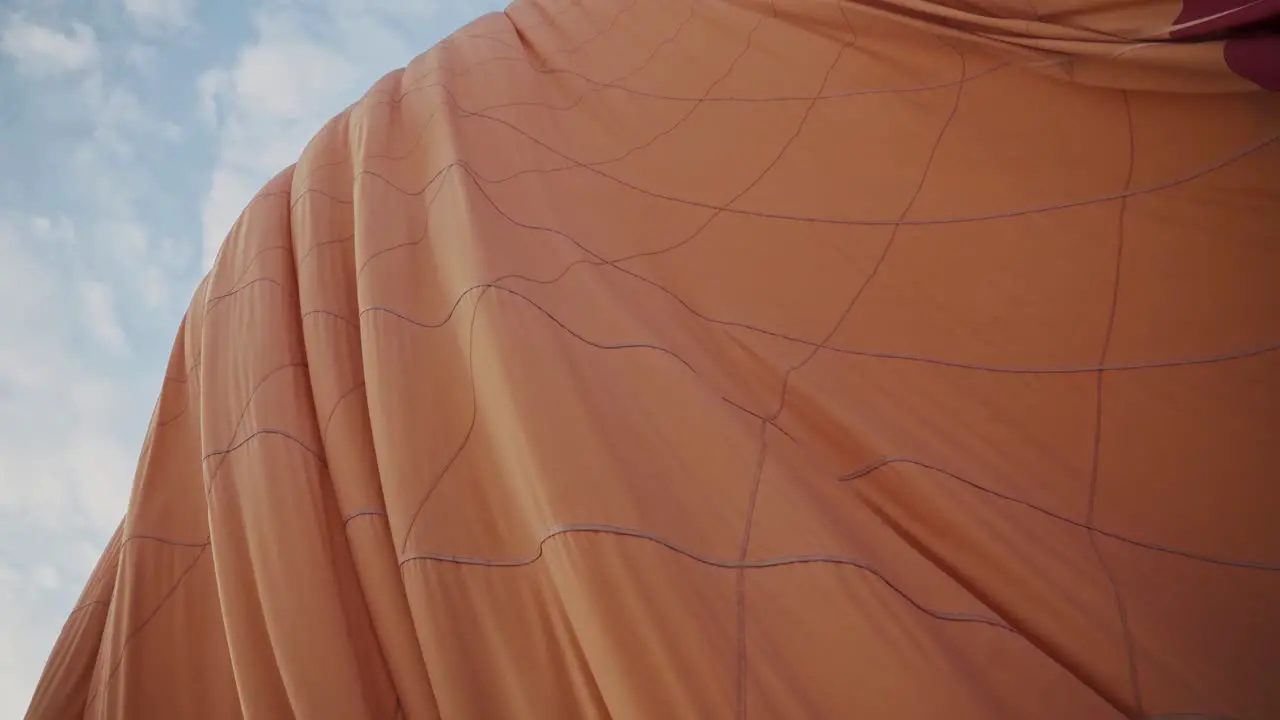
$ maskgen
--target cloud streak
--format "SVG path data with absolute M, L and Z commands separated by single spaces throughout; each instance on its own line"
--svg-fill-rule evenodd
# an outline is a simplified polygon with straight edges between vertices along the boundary
M 98 64 L 99 52 L 96 34 L 90 26 L 78 21 L 71 21 L 66 32 L 26 20 L 22 15 L 11 14 L 5 21 L 0 33 L 0 53 L 15 61 L 20 71 L 29 75 L 44 76 L 57 75 L 90 69 Z
M 102 282 L 94 280 L 82 281 L 79 287 L 83 313 L 89 334 L 115 355 L 127 355 L 129 347 L 127 339 L 116 312 L 114 292 L 111 287 Z
M 124 9 L 142 32 L 150 34 L 160 34 L 179 30 L 191 25 L 194 6 L 193 0 L 124 0 Z

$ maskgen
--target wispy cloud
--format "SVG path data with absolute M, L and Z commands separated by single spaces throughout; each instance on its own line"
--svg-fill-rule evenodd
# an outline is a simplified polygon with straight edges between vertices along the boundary
M 71 259 L 79 242 L 73 225 L 67 220 L 0 212 L 0 303 L 22 311 L 0 314 L 0 463 L 0 633 L 6 649 L 0 656 L 0 717 L 21 717 L 43 662 L 68 608 L 128 498 L 137 428 L 122 427 L 118 419 L 135 415 L 126 379 L 98 360 L 82 340 L 80 302 L 84 300 L 112 344 L 124 342 L 123 332 L 113 324 L 110 303 L 97 285 L 79 295 L 74 291 Z
M 95 280 L 87 280 L 80 283 L 79 289 L 83 315 L 89 334 L 114 354 L 121 355 L 128 353 L 128 342 L 116 312 L 114 292 L 110 286 Z
M 172 32 L 191 25 L 194 6 L 194 0 L 124 0 L 124 8 L 130 17 L 143 32 L 154 34 Z
M 30 75 L 54 75 L 90 69 L 98 64 L 99 50 L 95 32 L 90 26 L 78 21 L 71 21 L 65 31 L 32 22 L 18 14 L 9 14 L 0 32 L 0 53 L 15 61 L 20 70 Z
M 207 125 L 215 127 L 219 124 L 219 99 L 230 90 L 230 74 L 225 68 L 213 68 L 203 72 L 197 80 L 198 108 L 200 117 Z
M 316 37 L 303 16 L 283 4 L 259 9 L 253 16 L 256 39 L 242 48 L 231 66 L 211 69 L 201 77 L 199 102 L 206 117 L 214 121 L 219 127 L 219 152 L 202 212 L 204 261 L 209 266 L 229 227 L 249 199 L 273 173 L 293 162 L 320 125 L 347 102 L 364 74 L 357 71 L 353 57 L 369 53 L 368 47 L 348 53 Z
M 159 52 L 154 46 L 142 43 L 132 43 L 125 51 L 125 60 L 132 69 L 142 72 L 152 72 L 159 61 Z
M 0 717 L 21 717 L 58 630 L 126 504 L 143 431 L 153 403 L 167 343 L 152 340 L 127 318 L 175 318 L 180 263 L 194 264 L 195 253 L 176 252 L 149 227 L 160 208 L 143 202 L 152 147 L 175 144 L 182 130 L 151 107 L 110 66 L 127 48 L 89 25 L 93 9 L 30 4 L 29 14 L 0 14 L 0 79 L 6 123 L 16 123 L 0 143 L 0 304 L 14 310 L 0 315 L 0 566 Z M 162 333 L 172 338 L 172 320 Z M 25 153 L 27 162 L 10 162 Z

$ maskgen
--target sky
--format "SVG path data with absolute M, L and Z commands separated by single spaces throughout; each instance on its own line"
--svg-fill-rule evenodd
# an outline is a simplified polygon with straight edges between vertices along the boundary
M 21 717 L 63 622 L 126 507 L 137 458 L 177 329 L 194 290 L 242 207 L 267 180 L 297 158 L 309 138 L 378 79 L 480 14 L 504 7 L 499 0 L 0 0 L 0 356 L 0 718 Z

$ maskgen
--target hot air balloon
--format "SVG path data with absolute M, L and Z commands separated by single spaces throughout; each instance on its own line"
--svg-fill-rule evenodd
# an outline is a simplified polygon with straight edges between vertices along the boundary
M 383 79 L 326 126 L 243 210 L 179 327 L 125 516 L 54 646 L 28 718 L 627 718 L 770 719 L 1280 717 L 1280 453 L 1280 94 L 1280 48 L 1274 2 L 1010 0 L 518 0 L 504 12 L 483 16 Z

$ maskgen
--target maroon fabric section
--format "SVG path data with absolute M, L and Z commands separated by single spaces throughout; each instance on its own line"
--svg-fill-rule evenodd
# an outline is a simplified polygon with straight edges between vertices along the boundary
M 1253 3 L 1248 0 L 1185 0 L 1183 9 L 1175 21 L 1175 26 L 1208 18 L 1213 18 L 1194 26 L 1173 31 L 1170 37 L 1180 40 L 1210 39 L 1224 35 L 1224 58 L 1229 68 L 1237 74 L 1248 79 L 1269 90 L 1280 90 L 1280 0 L 1265 0 Z
M 1268 0 L 1251 5 L 1251 0 L 1185 0 L 1183 9 L 1174 24 L 1178 25 L 1229 12 L 1238 8 L 1244 8 L 1209 22 L 1186 30 L 1173 33 L 1174 37 L 1202 35 L 1214 29 L 1226 29 L 1256 22 L 1276 14 L 1280 1 Z
M 1256 83 L 1267 90 L 1280 91 L 1280 37 L 1273 34 L 1268 36 L 1241 38 L 1227 41 L 1224 48 L 1224 54 L 1227 65 L 1236 73 Z

